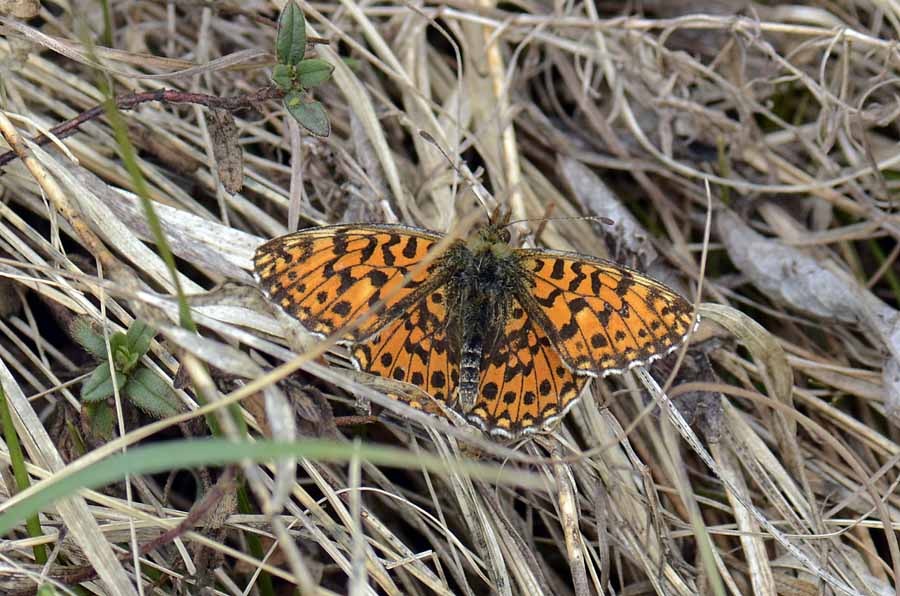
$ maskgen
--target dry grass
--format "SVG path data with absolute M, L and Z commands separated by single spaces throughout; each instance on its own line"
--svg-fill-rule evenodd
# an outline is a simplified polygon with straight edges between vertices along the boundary
M 101 492 L 86 491 L 42 515 L 44 537 L 28 538 L 24 524 L 1 545 L 3 593 L 32 593 L 41 577 L 65 584 L 89 562 L 98 573 L 80 576 L 87 590 L 109 594 L 150 593 L 286 593 L 421 594 L 698 594 L 885 594 L 895 592 L 900 563 L 895 521 L 900 389 L 898 142 L 899 8 L 890 2 L 836 0 L 816 6 L 718 1 L 643 2 L 643 13 L 622 13 L 619 3 L 522 3 L 499 10 L 491 3 L 364 4 L 348 1 L 303 5 L 312 34 L 330 40 L 314 52 L 336 66 L 334 81 L 315 91 L 332 118 L 333 133 L 326 141 L 301 134 L 273 100 L 235 113 L 244 153 L 244 190 L 231 196 L 217 182 L 204 107 L 151 103 L 124 113 L 149 190 L 178 264 L 202 339 L 180 329 L 173 287 L 105 118 L 90 121 L 56 148 L 30 146 L 28 160 L 6 164 L 0 180 L 0 376 L 34 480 L 53 476 L 81 452 L 74 437 L 86 437 L 90 459 L 152 440 L 206 435 L 196 390 L 215 401 L 202 411 L 219 413 L 239 399 L 253 433 L 391 444 L 446 459 L 479 458 L 540 475 L 546 490 L 524 490 L 474 479 L 459 469 L 444 475 L 372 465 L 363 458 L 337 464 L 306 460 L 241 469 L 261 514 L 240 513 L 230 472 L 207 495 L 197 495 L 189 475 L 133 477 Z M 393 404 L 378 383 L 310 357 L 325 346 L 308 344 L 256 298 L 222 282 L 248 282 L 254 246 L 289 229 L 336 221 L 399 221 L 439 230 L 480 217 L 475 178 L 517 218 L 596 216 L 614 221 L 551 219 L 538 240 L 544 246 L 615 258 L 695 295 L 702 279 L 702 325 L 686 354 L 653 367 L 660 385 L 678 364 L 667 398 L 650 396 L 632 375 L 598 381 L 553 435 L 504 446 Z M 80 26 L 102 22 L 98 3 L 82 3 L 85 15 L 45 8 L 39 25 L 0 17 L 3 138 L 24 141 L 102 102 L 94 56 L 119 94 L 169 88 L 227 97 L 252 93 L 269 84 L 275 4 L 255 1 L 212 9 L 200 3 L 114 3 L 115 49 L 84 47 Z M 94 365 L 64 331 L 76 314 L 104 324 L 108 335 L 141 316 L 162 331 L 143 362 L 171 381 L 189 414 L 156 423 L 127 405 L 118 421 L 121 439 L 102 448 L 83 425 L 78 384 Z M 183 527 L 135 564 L 134 551 L 182 522 L 194 506 L 193 527 Z M 360 396 L 377 403 L 378 422 L 352 425 Z M 49 545 L 51 565 L 35 564 L 34 543 Z M 251 536 L 271 551 L 263 562 L 251 554 Z M 206 488 L 218 470 L 196 470 L 195 481 Z M 226 436 L 240 435 L 231 418 L 219 415 Z M 4 474 L 0 495 L 15 493 L 10 474 Z M 257 580 L 260 569 L 273 578 L 272 590 Z

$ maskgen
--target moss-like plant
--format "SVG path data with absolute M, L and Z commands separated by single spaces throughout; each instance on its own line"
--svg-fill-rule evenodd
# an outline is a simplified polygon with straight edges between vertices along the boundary
M 108 401 L 116 389 L 122 397 L 141 410 L 156 418 L 162 418 L 179 413 L 180 404 L 167 382 L 150 369 L 140 364 L 140 360 L 148 351 L 156 330 L 139 320 L 135 320 L 125 333 L 117 332 L 109 337 L 109 347 L 112 357 L 112 369 L 107 354 L 106 341 L 87 317 L 78 317 L 73 321 L 71 329 L 73 338 L 86 350 L 101 361 L 81 387 L 81 397 L 85 410 L 84 414 L 90 418 L 92 432 L 99 438 L 113 438 L 116 418 L 114 411 Z

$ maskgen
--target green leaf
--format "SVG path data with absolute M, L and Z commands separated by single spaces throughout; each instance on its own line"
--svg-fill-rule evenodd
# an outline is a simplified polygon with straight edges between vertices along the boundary
M 117 351 L 127 350 L 127 339 L 125 334 L 120 332 L 115 332 L 109 337 L 110 351 L 115 355 Z M 106 353 L 104 352 L 102 359 L 106 360 Z
M 130 376 L 127 384 L 122 391 L 131 402 L 145 412 L 157 418 L 163 418 L 175 415 L 181 411 L 180 404 L 167 382 L 151 370 L 145 367 L 140 367 Z
M 295 79 L 295 74 L 293 67 L 283 64 L 276 64 L 273 70 L 272 81 L 282 89 L 287 91 L 294 87 Z
M 359 59 L 348 57 L 341 57 L 343 63 L 350 69 L 355 72 L 361 72 L 363 64 Z
M 74 340 L 89 353 L 99 359 L 104 359 L 107 357 L 106 346 L 102 333 L 96 327 L 91 318 L 84 316 L 76 316 L 73 320 L 70 326 L 70 333 Z
M 26 462 L 17 431 L 14 425 L 8 402 L 2 384 L 0 384 L 0 428 L 9 453 L 9 462 L 13 470 L 15 486 L 18 491 L 25 491 L 30 485 L 30 480 L 27 469 Z M 30 516 L 25 522 L 29 537 L 38 538 L 43 537 L 43 533 L 38 516 Z M 42 544 L 36 544 L 31 548 L 36 562 L 43 564 L 48 561 L 47 548 Z
M 293 0 L 288 0 L 278 19 L 278 29 L 276 41 L 276 55 L 279 63 L 289 65 L 295 65 L 301 62 L 305 54 L 306 45 L 305 19 L 301 10 Z
M 134 359 L 128 346 L 128 340 L 125 334 L 116 331 L 110 338 L 110 350 L 112 354 L 113 365 L 117 371 L 123 372 L 132 368 L 129 364 Z M 106 360 L 105 356 L 102 360 Z
M 114 410 L 108 403 L 104 402 L 86 404 L 84 415 L 90 420 L 89 431 L 93 440 L 98 440 L 109 441 L 115 437 L 116 418 Z
M 303 88 L 307 88 L 314 87 L 326 81 L 330 78 L 334 68 L 330 63 L 320 59 L 309 59 L 301 62 L 297 67 L 297 71 L 300 83 Z
M 151 342 L 156 334 L 156 330 L 142 321 L 135 319 L 127 331 L 126 338 L 126 345 L 128 350 L 139 357 L 147 353 Z
M 96 368 L 88 379 L 83 383 L 81 391 L 81 399 L 85 402 L 95 402 L 109 398 L 114 394 L 112 379 L 108 362 L 103 362 Z M 127 376 L 119 371 L 116 375 L 116 383 L 120 389 L 126 384 Z
M 324 108 L 321 103 L 315 101 L 305 102 L 300 93 L 295 91 L 287 94 L 284 99 L 284 106 L 291 116 L 302 126 L 312 134 L 317 136 L 326 137 L 330 134 L 330 123 Z
M 138 363 L 140 355 L 121 347 L 114 355 L 113 361 L 117 371 L 121 374 L 126 375 L 131 372 Z

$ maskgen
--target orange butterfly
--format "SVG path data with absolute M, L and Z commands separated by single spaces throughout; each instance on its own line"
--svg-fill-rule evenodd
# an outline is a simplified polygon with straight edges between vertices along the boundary
M 510 438 L 544 429 L 562 417 L 575 403 L 588 378 L 618 373 L 659 359 L 682 343 L 696 321 L 691 304 L 672 290 L 638 272 L 607 261 L 567 252 L 512 248 L 506 227 L 494 224 L 483 227 L 467 241 L 457 240 L 426 266 L 418 266 L 443 235 L 402 225 L 354 224 L 312 228 L 270 240 L 256 249 L 255 276 L 266 296 L 320 338 L 340 332 L 360 370 L 412 384 L 464 415 L 467 420 L 492 435 Z M 361 322 L 350 332 L 341 331 L 353 322 Z

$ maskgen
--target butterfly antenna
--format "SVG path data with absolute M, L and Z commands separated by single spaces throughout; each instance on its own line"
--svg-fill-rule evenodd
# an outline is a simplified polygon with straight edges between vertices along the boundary
M 505 225 L 512 225 L 520 223 L 534 222 L 536 221 L 546 224 L 546 222 L 555 221 L 596 221 L 606 225 L 614 225 L 616 221 L 604 216 L 560 216 L 557 217 L 526 218 L 507 222 Z M 549 208 L 546 213 L 550 212 Z
M 467 181 L 470 185 L 476 198 L 485 211 L 491 221 L 493 216 L 488 206 L 492 199 L 491 195 L 477 177 L 467 170 L 463 172 L 434 138 L 431 134 L 424 130 L 420 130 L 419 134 L 421 138 L 435 147 L 440 152 L 451 167 L 456 171 L 459 176 Z M 476 172 L 480 174 L 480 169 Z

